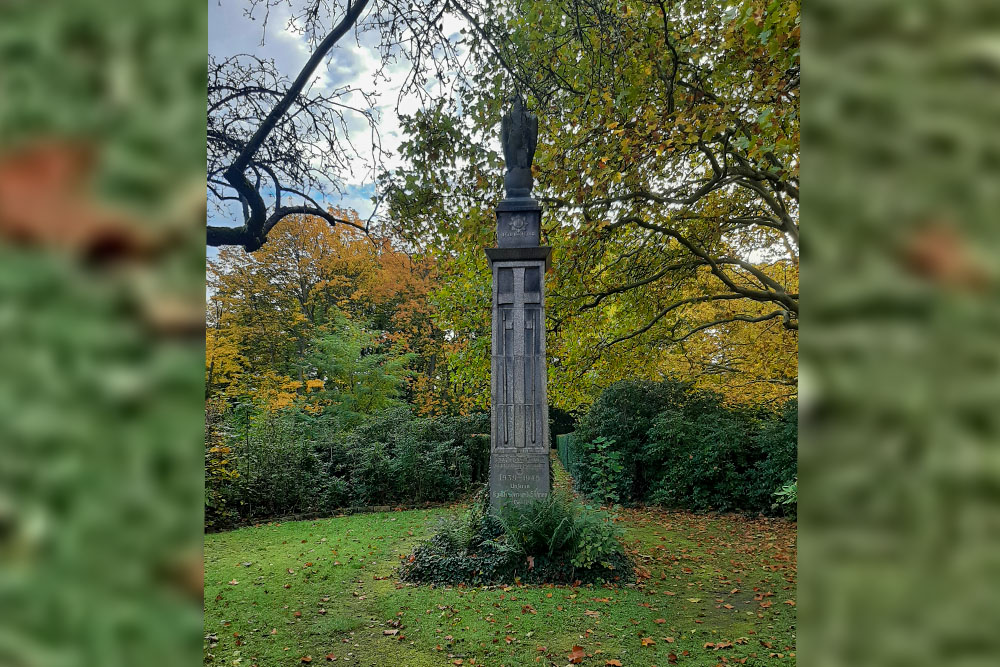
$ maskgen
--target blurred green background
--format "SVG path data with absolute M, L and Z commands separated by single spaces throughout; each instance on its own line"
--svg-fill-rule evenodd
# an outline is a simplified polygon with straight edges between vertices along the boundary
M 803 4 L 803 218 L 808 221 L 802 254 L 804 304 L 800 350 L 800 657 L 808 665 L 994 665 L 1000 660 L 1000 602 L 996 599 L 1000 572 L 1000 336 L 997 260 L 1000 242 L 1000 3 L 916 0 L 812 0 Z
M 86 665 L 115 666 L 195 664 L 200 655 L 203 393 L 204 223 L 204 173 L 206 8 L 199 0 L 8 2 L 0 3 L 0 285 L 0 665 L 20 667 Z M 103 246 L 109 225 L 117 237 L 155 239 L 155 249 L 141 252 Z M 91 157 L 63 175 L 59 158 L 84 152 Z M 37 201 L 41 215 L 24 215 L 25 202 Z

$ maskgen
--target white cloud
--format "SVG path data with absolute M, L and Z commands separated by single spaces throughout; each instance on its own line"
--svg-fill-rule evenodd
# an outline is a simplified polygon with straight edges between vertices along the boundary
M 397 112 L 410 115 L 420 108 L 421 102 L 416 96 L 400 97 L 400 90 L 410 70 L 410 64 L 401 54 L 385 66 L 383 73 L 389 81 L 379 80 L 376 89 L 375 75 L 383 63 L 377 48 L 378 34 L 372 30 L 346 36 L 316 72 L 319 90 L 331 90 L 343 86 L 357 88 L 376 95 L 374 110 L 383 149 L 391 154 L 384 165 L 392 170 L 402 165 L 398 149 L 404 137 Z M 219 58 L 244 53 L 274 60 L 278 70 L 293 79 L 308 59 L 311 49 L 305 36 L 288 29 L 288 9 L 283 6 L 272 8 L 262 46 L 263 16 L 258 10 L 256 20 L 249 18 L 244 11 L 246 4 L 243 0 L 219 0 L 209 4 L 209 53 Z M 373 163 L 370 148 L 370 130 L 366 120 L 360 113 L 344 111 L 351 138 L 361 156 L 354 158 L 345 187 L 345 195 L 342 202 L 329 201 L 330 204 L 355 207 L 364 218 L 370 213 L 373 188 L 371 179 Z M 460 18 L 446 14 L 443 20 L 448 33 L 456 35 L 463 23 Z M 356 92 L 344 97 L 344 103 L 359 108 L 366 108 L 364 97 Z M 435 91 L 432 82 L 427 91 Z M 362 197 L 357 194 L 363 191 L 368 193 Z

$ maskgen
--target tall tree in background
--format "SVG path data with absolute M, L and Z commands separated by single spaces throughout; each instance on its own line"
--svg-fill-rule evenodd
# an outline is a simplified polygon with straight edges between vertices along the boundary
M 223 248 L 217 260 L 209 262 L 209 285 L 206 386 L 209 397 L 252 397 L 261 410 L 277 410 L 303 404 L 315 413 L 334 408 L 353 414 L 371 414 L 396 399 L 407 399 L 422 414 L 438 414 L 459 409 L 451 388 L 444 353 L 444 333 L 435 326 L 427 298 L 435 268 L 428 260 L 415 261 L 383 239 L 374 239 L 348 227 L 331 228 L 323 218 L 291 215 L 274 228 L 268 244 L 252 255 L 239 248 Z M 355 211 L 335 211 L 340 218 L 358 221 Z
M 418 167 L 388 178 L 392 211 L 402 233 L 442 256 L 442 268 L 458 275 L 447 287 L 450 323 L 469 343 L 463 353 L 471 386 L 486 387 L 487 311 L 469 306 L 463 295 L 481 295 L 488 276 L 480 248 L 492 241 L 492 206 L 500 197 L 501 164 L 494 150 L 496 127 L 512 87 L 526 95 L 540 118 L 536 195 L 549 205 L 544 232 L 555 251 L 550 320 L 554 399 L 577 405 L 608 382 L 635 374 L 677 373 L 726 392 L 732 400 L 781 399 L 795 394 L 798 305 L 798 4 L 747 0 L 726 8 L 704 0 L 603 2 L 560 0 L 503 5 L 489 21 L 468 13 L 469 45 L 482 70 L 476 84 L 464 88 L 455 107 L 445 102 L 408 120 L 407 154 Z

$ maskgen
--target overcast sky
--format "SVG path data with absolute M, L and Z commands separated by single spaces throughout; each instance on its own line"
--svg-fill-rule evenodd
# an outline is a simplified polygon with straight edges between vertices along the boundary
M 288 30 L 288 8 L 273 7 L 264 32 L 262 15 L 253 21 L 244 14 L 248 4 L 246 0 L 209 0 L 209 21 L 208 50 L 211 55 L 222 58 L 238 54 L 250 54 L 274 60 L 278 70 L 291 79 L 297 75 L 311 53 L 305 37 Z M 342 39 L 330 58 L 316 70 L 317 89 L 324 90 L 350 85 L 369 91 L 374 91 L 373 76 L 379 64 L 379 56 L 373 45 L 378 36 L 371 32 L 363 35 L 360 48 L 353 34 Z M 367 123 L 359 113 L 348 119 L 353 141 L 364 159 L 354 161 L 353 174 L 345 185 L 344 198 L 337 200 L 327 199 L 329 204 L 356 209 L 363 218 L 371 214 L 374 189 L 371 179 L 371 160 L 365 149 L 370 144 Z M 402 139 L 396 108 L 399 89 L 409 68 L 405 59 L 388 65 L 389 84 L 380 80 L 378 87 L 378 123 L 383 149 L 395 154 Z M 234 209 L 230 216 L 214 217 L 212 224 L 243 224 L 238 210 Z M 416 99 L 402 99 L 400 103 L 400 112 L 411 113 L 418 108 Z M 363 103 L 360 99 L 349 100 L 361 107 Z

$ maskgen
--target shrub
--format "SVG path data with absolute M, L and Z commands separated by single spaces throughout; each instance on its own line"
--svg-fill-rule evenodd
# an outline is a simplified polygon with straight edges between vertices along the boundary
M 477 585 L 512 583 L 519 580 L 525 583 L 626 582 L 634 580 L 634 572 L 620 542 L 621 532 L 609 514 L 585 507 L 565 493 L 552 493 L 549 497 L 523 507 L 509 506 L 497 517 L 485 510 L 485 496 L 465 516 L 445 521 L 435 536 L 418 546 L 399 574 L 403 580 L 421 583 L 455 584 L 462 583 Z
M 615 483 L 615 491 L 622 502 L 636 501 L 645 498 L 651 481 L 643 450 L 648 441 L 648 432 L 663 406 L 682 402 L 688 386 L 678 382 L 621 381 L 607 387 L 580 422 L 574 439 L 586 457 L 586 443 L 591 443 L 601 436 L 614 443 L 614 451 L 619 452 L 622 469 Z M 599 487 L 595 476 L 598 472 L 589 461 L 578 463 L 575 479 L 580 490 L 589 495 Z
M 791 515 L 795 515 L 797 502 L 797 478 L 783 485 L 773 494 L 776 498 L 776 503 L 771 507 L 775 508 L 780 507 Z
M 615 450 L 616 440 L 599 436 L 586 446 L 587 452 L 589 456 L 591 495 L 603 505 L 613 505 L 619 502 L 620 497 L 618 487 L 624 468 L 622 461 L 623 453 Z
M 750 509 L 750 486 L 754 467 L 759 459 L 753 434 L 753 425 L 746 415 L 736 411 L 727 410 L 714 395 L 701 394 L 690 396 L 684 404 L 668 407 L 659 414 L 649 432 L 649 442 L 645 451 L 647 459 L 655 462 L 657 481 L 649 496 L 652 502 L 686 509 L 723 511 Z
M 740 511 L 774 513 L 780 509 L 773 503 L 774 490 L 795 476 L 797 452 L 797 405 L 793 400 L 779 410 L 736 408 L 725 405 L 720 397 L 712 393 L 695 391 L 683 383 L 668 380 L 660 383 L 624 381 L 608 387 L 581 421 L 579 429 L 565 442 L 572 447 L 573 471 L 577 489 L 599 502 L 650 502 L 691 510 Z
M 407 407 L 385 410 L 345 434 L 339 432 L 340 421 L 327 415 L 313 415 L 296 410 L 254 414 L 248 404 L 230 407 L 225 415 L 214 414 L 206 447 L 206 525 L 213 529 L 225 528 L 244 521 L 303 513 L 331 513 L 343 507 L 448 501 L 468 493 L 488 477 L 489 441 L 489 417 L 483 414 L 464 417 L 415 418 Z
M 757 481 L 751 492 L 751 507 L 766 508 L 772 503 L 772 494 L 774 490 L 795 477 L 797 470 L 798 401 L 789 401 L 777 415 L 771 413 L 763 420 L 763 424 L 756 437 L 756 445 L 762 456 L 753 475 Z

